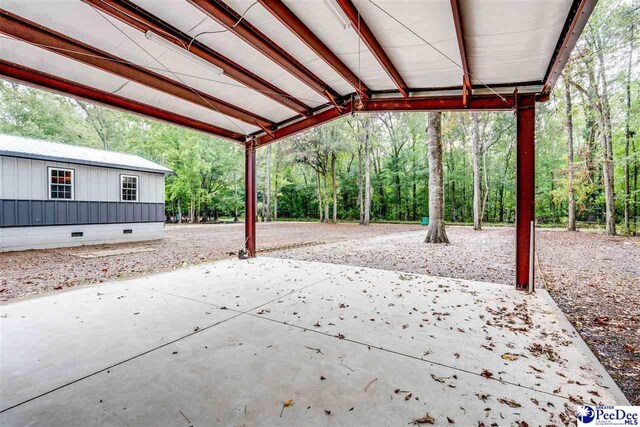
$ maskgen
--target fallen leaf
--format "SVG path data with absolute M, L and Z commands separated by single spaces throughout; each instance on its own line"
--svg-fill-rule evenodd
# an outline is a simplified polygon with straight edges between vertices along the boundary
M 505 404 L 513 408 L 517 408 L 522 406 L 521 405 L 515 401 L 511 399 L 507 398 L 498 398 L 497 400 L 501 403 Z
M 283 402 L 283 406 L 288 407 L 292 405 L 293 404 L 293 400 L 287 400 Z
M 408 401 L 409 400 L 411 399 L 412 395 L 412 393 L 407 394 L 404 398 L 404 399 Z
M 423 417 L 419 418 L 413 420 L 410 424 L 416 424 L 414 425 L 425 424 L 433 424 L 435 423 L 435 419 L 428 413 Z
M 518 360 L 518 356 L 511 353 L 505 353 L 500 357 L 505 360 L 512 361 Z
M 491 378 L 493 377 L 493 373 L 486 369 L 483 369 L 483 370 L 480 375 L 486 378 Z
M 479 400 L 485 401 L 491 396 L 490 394 L 476 393 L 475 393 Z

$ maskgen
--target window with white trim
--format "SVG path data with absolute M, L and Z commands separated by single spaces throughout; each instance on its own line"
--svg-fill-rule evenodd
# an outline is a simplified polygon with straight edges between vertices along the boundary
M 74 169 L 54 168 L 49 168 L 49 198 L 53 200 L 74 200 Z
M 132 175 L 121 175 L 121 201 L 138 201 L 138 176 Z

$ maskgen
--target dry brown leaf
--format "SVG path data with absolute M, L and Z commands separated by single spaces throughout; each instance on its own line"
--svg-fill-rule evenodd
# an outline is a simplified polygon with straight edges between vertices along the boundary
M 517 408 L 522 406 L 521 405 L 512 399 L 506 398 L 498 398 L 497 400 L 501 403 L 505 404 L 513 408 Z
M 486 369 L 483 369 L 483 370 L 480 375 L 486 378 L 491 378 L 493 377 L 493 373 Z
M 435 420 L 428 412 L 424 417 L 418 418 L 413 420 L 410 424 L 416 424 L 414 425 L 425 424 L 435 424 Z

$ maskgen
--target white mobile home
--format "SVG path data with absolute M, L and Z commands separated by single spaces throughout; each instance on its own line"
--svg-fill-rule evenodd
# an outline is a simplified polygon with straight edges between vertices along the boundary
M 147 240 L 161 238 L 164 230 L 164 178 L 171 170 L 138 156 L 6 135 L 0 135 L 0 252 L 7 251 Z

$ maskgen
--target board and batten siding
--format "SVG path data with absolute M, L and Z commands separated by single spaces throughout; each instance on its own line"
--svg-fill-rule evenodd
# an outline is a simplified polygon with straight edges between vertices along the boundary
M 94 166 L 4 156 L 0 156 L 0 199 L 35 200 L 49 200 L 49 192 L 48 167 L 56 167 L 74 170 L 74 201 L 89 201 L 120 202 L 120 175 L 135 175 L 139 177 L 138 202 L 147 203 L 164 203 L 164 174 Z

